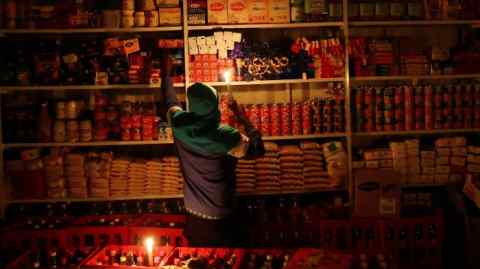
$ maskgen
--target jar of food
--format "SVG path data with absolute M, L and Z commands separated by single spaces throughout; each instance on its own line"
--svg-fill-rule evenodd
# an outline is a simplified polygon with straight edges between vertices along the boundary
M 136 27 L 145 27 L 146 20 L 145 16 L 145 12 L 141 11 L 139 12 L 135 12 L 134 23 Z
M 122 3 L 122 10 L 125 11 L 131 11 L 135 10 L 135 0 L 123 0 Z
M 405 19 L 406 15 L 406 5 L 404 1 L 402 0 L 392 0 L 390 3 L 390 16 L 392 20 L 400 20 Z
M 76 119 L 78 116 L 79 109 L 79 105 L 76 101 L 72 100 L 71 100 L 66 103 L 65 112 L 66 119 Z
M 159 24 L 159 15 L 158 11 L 154 10 L 150 11 L 147 11 L 146 14 L 146 26 L 151 27 L 157 27 Z
M 66 131 L 66 136 L 67 142 L 74 143 L 78 142 L 79 140 L 79 125 L 77 121 L 75 120 L 71 120 L 67 122 Z
M 104 10 L 103 12 L 102 10 L 103 20 L 103 27 L 106 28 L 119 28 L 121 23 L 121 14 L 120 10 Z
M 65 121 L 61 120 L 56 120 L 54 126 L 54 141 L 57 142 L 65 142 L 66 132 L 66 128 Z
M 58 101 L 56 107 L 56 118 L 59 119 L 65 119 L 66 117 L 66 103 L 62 101 Z
M 134 15 L 133 17 L 134 12 L 133 10 L 129 10 L 125 11 L 125 9 L 122 13 L 122 27 L 125 28 L 129 28 L 134 26 Z
M 79 137 L 81 142 L 90 142 L 92 139 L 92 122 L 89 120 L 85 120 L 80 122 L 80 129 L 79 131 L 80 135 Z

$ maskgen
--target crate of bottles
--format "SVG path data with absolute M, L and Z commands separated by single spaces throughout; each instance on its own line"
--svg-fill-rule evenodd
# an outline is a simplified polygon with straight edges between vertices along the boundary
M 170 254 L 166 260 L 164 265 L 167 267 L 170 266 L 174 266 L 173 268 L 181 267 L 194 268 L 215 268 L 236 269 L 240 269 L 240 264 L 243 258 L 244 250 L 240 249 L 216 248 L 199 248 L 177 247 Z
M 353 267 L 354 262 L 351 254 L 344 253 L 344 252 L 328 250 L 322 249 L 307 248 L 303 249 L 298 249 L 293 256 L 289 262 L 282 268 L 287 269 L 305 269 L 309 268 L 326 269 L 335 269 L 358 268 L 364 268 L 362 267 Z
M 68 242 L 80 241 L 80 245 L 85 246 L 104 246 L 110 244 L 129 244 L 129 230 L 128 226 L 133 223 L 133 220 L 138 216 L 130 215 L 101 215 L 99 216 L 85 216 L 79 218 L 72 223 L 71 227 L 67 228 L 67 238 Z
M 130 243 L 134 244 L 138 244 L 148 237 L 152 237 L 159 246 L 175 246 L 179 247 L 188 245 L 187 239 L 183 235 L 183 229 L 185 225 L 185 215 L 171 214 L 145 214 L 133 223 L 129 228 Z
M 28 269 L 65 268 L 63 269 L 72 268 L 78 268 L 80 264 L 97 250 L 94 248 L 72 248 L 58 247 L 52 246 L 54 247 L 44 247 L 30 250 L 25 252 L 19 257 L 8 264 L 5 268 L 8 269 Z
M 281 249 L 245 249 L 244 252 L 243 258 L 240 262 L 239 269 L 253 269 L 270 268 L 274 269 L 279 268 L 284 268 L 288 265 L 295 253 L 295 250 Z
M 153 245 L 149 252 L 147 246 L 120 245 L 108 245 L 81 263 L 80 268 L 99 268 L 103 269 L 108 268 L 127 268 L 131 267 L 140 268 L 147 268 L 160 267 L 165 265 L 167 260 L 173 249 L 172 247 L 157 247 Z

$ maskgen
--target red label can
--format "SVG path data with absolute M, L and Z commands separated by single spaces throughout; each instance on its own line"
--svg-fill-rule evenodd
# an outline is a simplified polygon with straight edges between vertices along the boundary
M 271 126 L 270 119 L 270 110 L 269 105 L 265 104 L 264 104 L 260 106 L 261 127 L 260 131 L 261 130 L 262 135 L 266 136 L 270 136 L 271 135 L 270 130 L 270 124 Z

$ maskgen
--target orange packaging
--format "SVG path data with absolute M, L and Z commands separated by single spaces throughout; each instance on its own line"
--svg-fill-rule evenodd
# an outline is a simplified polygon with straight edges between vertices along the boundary
M 269 11 L 268 9 L 269 19 L 270 23 L 289 23 L 290 21 L 290 12 L 289 1 L 287 0 L 269 0 Z
M 248 2 L 249 14 L 249 23 L 268 23 L 269 20 L 268 13 L 269 4 L 268 6 L 268 0 L 249 0 Z
M 249 22 L 249 12 L 247 0 L 228 0 L 228 17 L 229 23 L 238 24 L 244 24 Z
M 207 1 L 208 9 L 208 23 L 211 24 L 224 24 L 228 23 L 227 8 L 227 0 L 209 0 Z
M 159 24 L 162 25 L 180 25 L 181 23 L 182 16 L 181 15 L 181 9 L 179 8 L 159 8 Z

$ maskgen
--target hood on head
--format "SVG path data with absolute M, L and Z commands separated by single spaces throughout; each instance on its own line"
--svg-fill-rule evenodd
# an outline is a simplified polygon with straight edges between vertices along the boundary
M 203 116 L 211 114 L 213 112 L 218 111 L 218 95 L 216 90 L 212 87 L 202 83 L 195 83 L 187 89 L 188 108 L 189 112 L 191 112 L 199 116 Z

